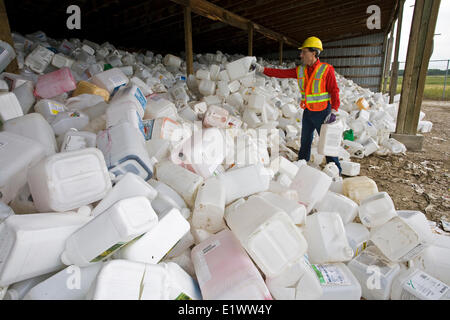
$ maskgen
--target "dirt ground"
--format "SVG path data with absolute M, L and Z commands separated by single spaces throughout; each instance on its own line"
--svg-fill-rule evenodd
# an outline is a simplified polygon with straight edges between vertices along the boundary
M 418 210 L 426 214 L 428 219 L 435 222 L 439 225 L 442 218 L 450 223 L 450 162 L 449 158 L 450 150 L 450 102 L 430 101 L 424 101 L 422 110 L 426 115 L 424 119 L 433 122 L 432 132 L 423 134 L 425 138 L 422 152 L 416 152 L 407 151 L 405 155 L 397 155 L 379 156 L 374 154 L 364 159 L 351 159 L 361 164 L 361 176 L 365 175 L 373 179 L 377 184 L 379 191 L 386 191 L 392 198 L 397 210 Z

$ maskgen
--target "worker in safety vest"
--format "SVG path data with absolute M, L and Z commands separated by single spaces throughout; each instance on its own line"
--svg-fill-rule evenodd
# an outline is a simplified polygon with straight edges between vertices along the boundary
M 339 90 L 336 80 L 334 69 L 330 64 L 324 63 L 319 60 L 319 56 L 323 49 L 322 43 L 320 39 L 316 37 L 308 37 L 300 48 L 301 51 L 300 56 L 303 64 L 293 69 L 279 69 L 265 68 L 257 63 L 255 65 L 256 71 L 264 74 L 269 77 L 286 78 L 296 78 L 302 95 L 301 108 L 304 109 L 302 121 L 301 146 L 298 154 L 299 160 L 303 159 L 309 162 L 311 151 L 311 147 L 315 129 L 320 134 L 321 126 L 329 115 L 331 114 L 329 122 L 336 120 L 336 113 L 340 105 Z M 338 168 L 341 175 L 342 169 L 338 157 L 326 157 L 327 163 L 334 162 Z

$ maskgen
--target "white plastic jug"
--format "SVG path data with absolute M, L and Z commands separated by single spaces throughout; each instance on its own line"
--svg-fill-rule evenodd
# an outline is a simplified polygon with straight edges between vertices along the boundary
M 201 184 L 203 183 L 204 179 L 200 176 L 180 166 L 173 163 L 169 160 L 165 160 L 167 161 L 159 162 L 156 166 L 156 178 L 160 181 L 166 184 L 175 190 L 184 200 L 188 206 L 193 209 L 197 192 L 197 191 Z
M 163 62 L 165 66 L 173 66 L 177 68 L 179 68 L 181 65 L 182 61 L 179 57 L 169 54 L 168 54 L 164 57 Z
M 246 250 L 258 266 L 267 277 L 274 277 L 280 274 L 287 268 L 289 264 L 297 260 L 305 254 L 307 249 L 307 244 L 305 239 L 300 231 L 295 225 L 289 216 L 283 211 L 276 207 L 260 196 L 256 195 L 248 198 L 248 201 L 242 200 L 230 209 L 226 211 L 225 218 L 228 225 Z
M 343 126 L 342 121 L 338 120 L 334 122 L 329 124 L 322 124 L 320 134 L 318 149 L 318 153 L 326 156 L 337 157 L 339 154 L 339 150 L 341 145 L 342 139 Z
M 27 294 L 24 296 L 23 300 L 84 300 L 90 287 L 94 282 L 99 272 L 103 265 L 103 262 L 85 267 L 79 267 L 75 265 L 68 266 L 66 268 L 42 281 L 29 290 Z
M 0 223 L 4 221 L 4 220 L 10 216 L 15 214 L 15 213 L 12 208 L 11 208 L 7 205 L 2 202 L 0 202 Z
M 289 199 L 278 194 L 271 192 L 263 192 L 258 194 L 265 199 L 270 203 L 275 206 L 279 208 L 288 214 L 292 220 L 292 222 L 298 226 L 303 226 L 306 222 L 306 218 L 307 214 L 305 206 L 292 199 Z
M 203 121 L 203 125 L 206 127 L 213 127 L 224 128 L 228 125 L 227 124 L 229 113 L 226 109 L 220 107 L 215 105 L 210 105 L 212 106 L 209 106 L 204 116 Z
M 0 132 L 0 201 L 7 204 L 13 200 L 17 195 L 22 187 L 26 186 L 28 169 L 45 157 L 45 150 L 43 146 L 25 137 L 9 132 Z
M 31 113 L 20 117 L 9 120 L 3 124 L 3 130 L 9 132 L 17 134 L 26 137 L 39 143 L 45 148 L 45 152 L 46 156 L 49 156 L 55 154 L 57 148 L 55 136 L 52 128 L 42 115 L 38 113 Z
M 142 135 L 141 139 L 146 139 L 144 125 L 141 117 L 133 105 L 127 103 L 122 105 L 116 104 L 112 104 L 107 108 L 106 113 L 106 127 L 108 128 L 119 124 L 122 122 L 129 122 L 135 129 L 137 131 Z
M 149 157 L 144 145 L 144 140 L 139 132 L 128 122 L 122 122 L 97 134 L 97 146 L 102 152 L 108 168 L 116 177 L 116 178 L 128 172 L 134 173 L 140 176 L 145 180 L 150 179 L 153 175 L 153 163 Z
M 357 163 L 349 161 L 340 161 L 340 163 L 343 175 L 352 177 L 357 176 L 360 174 L 360 163 Z
M 60 112 L 62 112 L 66 111 L 66 106 L 62 103 L 58 101 L 54 100 L 46 99 L 39 99 L 34 106 L 34 110 L 39 113 L 46 119 L 49 121 L 53 120 L 56 115 Z
M 258 164 L 236 169 L 229 170 L 224 173 L 218 175 L 218 177 L 222 182 L 225 187 L 226 193 L 226 204 L 229 204 L 237 199 L 268 190 L 271 178 L 269 172 L 262 166 Z
M 64 249 L 64 245 L 67 238 L 74 232 L 88 222 L 91 218 L 72 212 L 64 213 L 48 213 L 24 215 L 13 215 L 6 219 L 0 226 L 0 286 L 4 286 L 37 276 L 61 270 L 64 267 L 60 260 L 60 256 Z
M 435 244 L 428 247 L 412 260 L 414 267 L 418 268 L 432 276 L 447 284 L 450 284 L 450 274 L 448 271 L 450 268 L 450 248 L 441 246 Z M 440 235 L 440 237 L 444 237 L 448 238 L 448 236 Z
M 113 68 L 94 75 L 91 79 L 92 83 L 106 90 L 111 94 L 118 90 L 119 87 L 128 85 L 129 79 L 119 68 Z
M 310 212 L 314 205 L 324 197 L 330 186 L 332 181 L 331 177 L 320 171 L 307 165 L 305 165 L 300 167 L 295 177 L 290 186 L 291 189 L 297 190 L 299 197 L 299 201 L 304 204 L 307 209 L 307 212 Z
M 240 59 L 239 59 L 225 65 L 225 67 L 228 73 L 229 77 L 231 81 L 241 78 L 247 75 L 250 67 L 253 62 L 256 62 L 256 57 L 245 57 Z
M 128 172 L 120 178 L 120 180 L 115 184 L 95 207 L 91 212 L 91 216 L 96 216 L 100 214 L 106 210 L 114 204 L 119 201 L 128 198 L 140 196 L 146 197 L 148 200 L 153 201 L 156 197 L 158 192 L 149 184 L 140 177 L 138 175 Z
M 27 293 L 35 286 L 48 278 L 54 274 L 50 273 L 17 282 L 9 286 L 7 291 L 4 297 L 4 300 L 22 300 Z
M 394 204 L 391 198 L 388 193 L 384 192 L 380 192 L 368 197 L 361 201 L 359 208 L 359 216 L 360 220 L 366 227 L 371 228 L 377 227 L 382 225 L 397 215 Z
M 340 215 L 344 224 L 345 225 L 352 222 L 356 217 L 358 213 L 358 205 L 352 200 L 347 197 L 337 193 L 330 191 L 328 191 L 325 195 L 314 207 L 317 211 L 321 211 L 336 212 Z
M 353 251 L 349 244 L 346 236 L 343 222 L 339 214 L 335 212 L 329 212 L 323 211 L 307 216 L 306 221 L 306 225 L 304 230 L 304 234 L 308 244 L 308 255 L 311 262 L 321 264 L 325 263 L 344 262 L 349 261 L 353 256 Z
M 395 279 L 392 285 L 391 300 L 450 300 L 450 292 L 449 285 L 442 282 L 417 268 L 413 268 L 401 271 Z
M 193 248 L 191 255 L 201 292 L 204 300 L 225 300 L 229 299 L 238 300 L 273 300 L 267 288 L 261 275 L 232 232 L 227 229 L 225 229 L 207 239 Z
M 79 150 L 87 148 L 96 148 L 96 134 L 91 132 L 83 131 L 78 131 L 75 129 L 71 129 L 64 134 L 62 145 L 61 143 L 61 148 L 60 152 L 66 152 Z
M 204 183 L 199 187 L 196 198 L 193 212 L 192 225 L 196 228 L 200 228 L 215 233 L 225 228 L 224 218 L 223 220 L 225 205 L 225 201 L 226 191 L 221 181 L 215 177 L 210 177 L 204 181 Z
M 371 179 L 366 176 L 357 176 L 359 177 L 346 178 L 343 182 L 343 194 L 348 197 L 354 201 L 359 205 L 361 201 L 370 196 L 374 194 L 378 193 L 378 188 L 375 182 Z
M 154 179 L 150 179 L 148 182 L 153 188 L 157 190 L 157 196 L 152 202 L 152 206 L 159 216 L 160 215 L 171 210 L 173 208 L 177 208 L 182 214 L 187 219 L 190 214 L 190 210 L 187 208 L 186 203 L 182 197 L 173 189 L 166 184 L 160 181 Z M 187 212 L 187 218 L 186 215 L 186 210 Z
M 3 122 L 18 117 L 23 116 L 23 111 L 21 106 L 16 96 L 13 92 L 9 92 L 3 93 L 4 92 L 0 93 L 0 105 L 2 105 L 2 108 L 0 108 L 0 120 Z
M 55 135 L 59 136 L 64 134 L 72 128 L 79 130 L 81 130 L 86 127 L 89 123 L 89 117 L 85 113 L 77 111 L 72 112 L 59 112 L 56 116 L 51 122 L 51 125 L 54 131 Z
M 362 297 L 367 300 L 389 300 L 390 298 L 392 284 L 394 279 L 399 273 L 401 269 L 399 264 L 388 260 L 375 246 L 370 246 L 347 264 L 348 268 L 352 271 L 353 275 L 358 279 L 362 289 Z
M 364 154 L 365 150 L 362 144 L 358 143 L 354 141 L 347 140 L 343 140 L 342 143 L 343 146 L 345 150 L 349 153 L 351 157 L 360 158 L 360 159 L 364 158 Z
M 323 293 L 320 300 L 360 300 L 362 293 L 361 286 L 356 278 L 347 266 L 343 263 L 336 263 L 334 264 L 313 264 L 312 266 L 318 277 L 323 290 Z
M 434 241 L 426 218 L 424 213 L 411 211 L 393 218 L 381 226 L 371 229 L 370 239 L 380 250 L 384 255 L 392 261 L 404 262 L 413 259 Z
M 335 163 L 331 162 L 327 164 L 322 171 L 326 174 L 332 178 L 340 177 L 339 176 L 339 169 Z
M 36 207 L 40 212 L 53 211 L 62 212 L 72 210 L 99 200 L 105 196 L 112 186 L 109 174 L 102 153 L 97 148 L 87 148 L 82 150 L 60 153 L 53 155 L 42 160 L 29 170 L 27 180 Z
M 152 95 L 148 97 L 147 104 L 145 111 L 144 119 L 154 119 L 164 117 L 168 117 L 174 120 L 177 120 L 177 110 L 174 104 L 170 101 L 166 99 L 159 95 Z
M 54 52 L 48 49 L 41 45 L 39 45 L 26 57 L 25 61 L 25 65 L 31 69 L 33 71 L 39 74 L 42 74 L 52 60 L 52 59 L 55 54 Z
M 26 81 L 26 82 L 16 87 L 13 91 L 17 98 L 22 108 L 24 114 L 27 114 L 36 101 L 34 94 L 34 85 L 32 81 Z
M 134 261 L 152 264 L 156 264 L 162 260 L 165 256 L 190 229 L 190 226 L 187 220 L 183 217 L 178 209 L 174 208 L 168 212 L 159 216 L 159 221 L 154 227 L 141 237 L 129 243 L 125 246 L 121 248 L 117 255 L 119 258 Z
M 16 56 L 15 50 L 14 50 L 10 44 L 4 41 L 0 40 L 0 73 L 4 71 L 6 68 Z
M 307 255 L 290 265 L 288 269 L 279 276 L 272 278 L 266 278 L 265 281 L 273 297 L 278 300 L 317 300 L 322 296 L 323 290 L 315 271 L 309 262 Z
M 110 106 L 117 105 L 130 105 L 134 106 L 140 117 L 143 117 L 144 115 L 147 104 L 147 100 L 138 86 L 132 84 L 125 87 L 120 88 L 110 101 Z
M 344 226 L 346 235 L 348 242 L 354 253 L 354 257 L 358 256 L 362 251 L 366 249 L 370 237 L 370 233 L 369 229 L 364 226 L 363 224 L 359 223 L 349 223 Z
M 67 265 L 74 264 L 81 267 L 104 260 L 127 243 L 138 237 L 140 237 L 154 227 L 158 223 L 158 218 L 151 206 L 150 201 L 146 198 L 141 196 L 124 199 L 117 202 L 105 211 L 98 215 L 81 228 L 74 233 L 67 239 L 64 252 L 61 256 L 62 262 Z

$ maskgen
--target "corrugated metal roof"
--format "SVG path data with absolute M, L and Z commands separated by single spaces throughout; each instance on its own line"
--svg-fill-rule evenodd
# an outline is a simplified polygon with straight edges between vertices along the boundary
M 181 6 L 168 0 L 114 0 L 80 0 L 76 1 L 24 0 L 4 0 L 12 30 L 25 33 L 41 30 L 56 38 L 65 38 L 76 37 L 101 42 L 107 41 L 126 48 L 152 49 L 161 52 L 179 52 L 184 50 L 184 27 L 183 12 Z M 313 35 L 317 36 L 325 42 L 346 38 L 388 32 L 396 13 L 399 0 L 223 0 L 209 0 L 214 4 L 288 37 L 301 42 L 307 37 Z M 231 53 L 246 53 L 248 40 L 247 32 L 192 13 L 194 52 L 214 52 L 218 50 Z M 260 55 L 277 50 L 278 44 L 255 31 L 254 38 L 254 55 Z M 73 4 L 79 5 L 81 9 L 81 30 L 67 30 L 66 21 L 69 16 L 66 12 L 67 7 Z M 369 16 L 366 9 L 371 5 L 378 5 L 381 10 L 381 30 L 368 30 L 366 23 Z

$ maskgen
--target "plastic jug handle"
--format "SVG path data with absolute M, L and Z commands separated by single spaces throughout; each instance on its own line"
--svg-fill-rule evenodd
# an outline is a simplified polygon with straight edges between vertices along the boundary
M 339 234 L 342 232 L 342 220 L 339 214 L 335 213 L 337 214 L 333 217 L 333 225 L 336 233 Z

